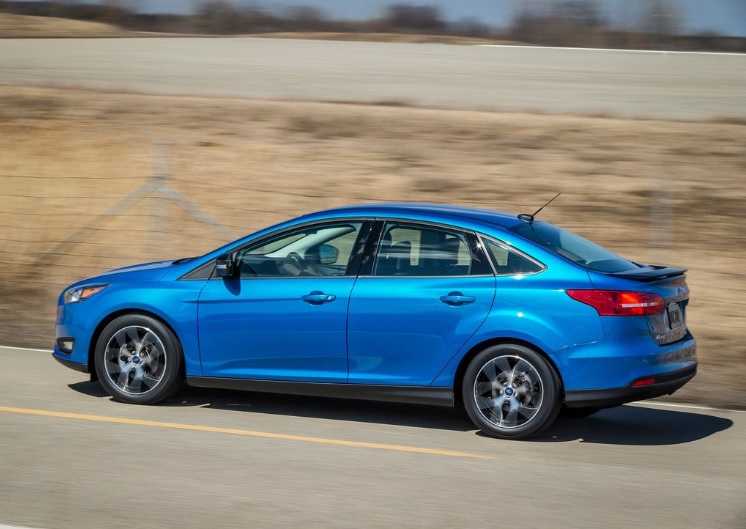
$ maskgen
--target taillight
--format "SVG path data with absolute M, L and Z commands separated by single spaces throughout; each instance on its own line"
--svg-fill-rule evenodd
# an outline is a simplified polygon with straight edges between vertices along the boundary
M 657 314 L 664 310 L 665 303 L 663 298 L 657 294 L 640 292 L 607 290 L 578 290 L 574 289 L 565 291 L 572 299 L 591 306 L 602 316 L 640 316 Z

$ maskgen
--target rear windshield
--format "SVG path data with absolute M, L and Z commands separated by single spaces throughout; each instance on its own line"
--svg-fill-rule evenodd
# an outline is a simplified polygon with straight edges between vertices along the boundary
M 531 223 L 523 223 L 510 228 L 511 231 L 587 269 L 603 272 L 614 273 L 639 268 L 639 265 L 627 260 L 580 236 L 544 222 L 535 222 Z

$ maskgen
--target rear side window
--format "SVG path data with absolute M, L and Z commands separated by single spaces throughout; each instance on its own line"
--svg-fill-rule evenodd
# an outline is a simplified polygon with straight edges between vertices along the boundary
M 543 270 L 544 266 L 537 262 L 509 248 L 505 245 L 486 239 L 485 242 L 485 247 L 495 267 L 496 274 L 499 276 L 509 276 L 535 274 Z
M 454 231 L 428 226 L 422 226 L 394 223 L 386 223 L 373 274 L 377 276 L 448 276 L 469 275 L 471 271 L 472 256 L 465 234 Z
M 510 231 L 587 269 L 609 273 L 622 272 L 640 267 L 634 263 L 623 258 L 604 248 L 580 236 L 547 223 L 535 221 L 531 223 L 523 223 L 510 228 Z

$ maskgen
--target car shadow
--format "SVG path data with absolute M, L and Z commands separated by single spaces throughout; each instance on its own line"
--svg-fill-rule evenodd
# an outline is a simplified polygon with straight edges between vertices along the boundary
M 713 435 L 729 428 L 733 425 L 733 421 L 704 412 L 696 413 L 676 409 L 626 405 L 618 407 L 602 410 L 589 417 L 583 418 L 559 417 L 554 424 L 533 441 L 538 442 L 558 442 L 577 441 L 588 443 L 641 446 L 653 446 L 682 444 L 696 441 Z
M 109 396 L 103 388 L 100 383 L 96 382 L 85 381 L 79 382 L 68 384 L 69 388 L 77 392 L 88 396 L 95 397 L 103 398 Z
M 185 387 L 173 397 L 158 405 L 164 407 L 198 407 L 239 412 L 391 425 L 466 432 L 474 431 L 476 435 L 484 435 L 475 428 L 462 409 L 395 403 L 350 400 L 329 398 Z M 531 442 L 577 442 L 605 444 L 650 446 L 684 444 L 705 438 L 732 427 L 733 421 L 704 412 L 694 413 L 677 409 L 627 405 L 600 411 L 590 417 L 582 418 L 559 417 L 555 423 Z M 99 383 L 80 382 L 68 385 L 73 390 L 92 397 L 109 398 Z
M 320 397 L 314 396 L 302 396 L 200 388 L 185 388 L 173 398 L 160 404 L 166 406 L 192 406 L 233 411 L 308 418 L 315 418 L 376 424 L 386 424 L 458 431 L 474 430 L 473 424 L 461 410 L 445 407 Z
M 185 387 L 173 397 L 157 404 L 162 407 L 194 407 L 282 416 L 288 416 L 356 422 L 386 424 L 468 432 L 475 428 L 464 412 L 453 408 L 399 403 L 365 401 L 309 396 L 303 396 L 189 387 Z M 110 398 L 98 382 L 80 382 L 68 385 L 74 391 L 93 397 Z

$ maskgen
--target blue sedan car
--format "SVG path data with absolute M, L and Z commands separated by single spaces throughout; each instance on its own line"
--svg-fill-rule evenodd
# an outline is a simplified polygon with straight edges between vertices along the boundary
M 551 425 L 561 409 L 583 416 L 603 408 L 672 393 L 696 375 L 695 341 L 685 324 L 689 294 L 683 269 L 637 264 L 572 233 L 526 214 L 518 216 L 471 208 L 421 204 L 382 204 L 345 207 L 311 214 L 265 229 L 200 257 L 144 264 L 115 270 L 71 285 L 59 297 L 54 357 L 67 366 L 92 375 L 116 401 L 150 405 L 172 396 L 185 382 L 191 386 L 462 406 L 477 427 L 489 436 L 525 440 Z

